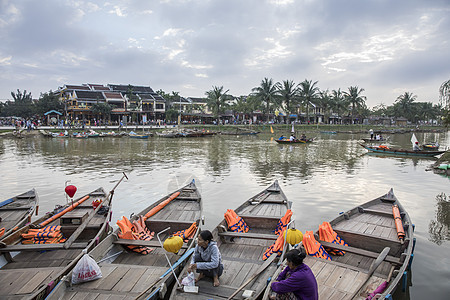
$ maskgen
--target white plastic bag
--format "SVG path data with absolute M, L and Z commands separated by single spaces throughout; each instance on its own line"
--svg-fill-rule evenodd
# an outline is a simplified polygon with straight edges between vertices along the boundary
M 182 280 L 182 285 L 187 286 L 194 286 L 195 284 L 195 276 L 193 272 L 189 272 L 187 276 Z
M 76 265 L 73 270 L 72 275 L 72 284 L 76 284 L 84 282 L 90 281 L 101 278 L 102 276 L 101 270 L 97 263 L 96 263 L 94 259 L 89 256 L 86 249 L 83 250 L 84 255 Z

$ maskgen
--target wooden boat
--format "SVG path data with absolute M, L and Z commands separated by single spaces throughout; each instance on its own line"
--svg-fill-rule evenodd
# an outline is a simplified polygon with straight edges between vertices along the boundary
M 387 139 L 388 138 L 384 139 L 386 138 L 382 138 L 377 140 L 378 139 L 365 138 L 360 139 L 362 140 L 366 143 L 382 143 L 388 140 Z
M 0 241 L 7 237 L 11 233 L 25 225 L 26 223 L 31 222 L 31 217 L 36 210 L 38 205 L 38 196 L 34 189 L 16 196 L 1 202 L 0 203 Z
M 436 142 L 437 143 L 432 143 L 422 144 L 422 149 L 425 151 L 437 151 L 439 149 L 440 145 Z
M 105 237 L 108 231 L 108 221 L 110 217 L 110 205 L 111 197 L 105 193 L 102 187 L 74 201 L 72 210 L 61 215 L 63 209 L 72 208 L 72 203 L 48 213 L 32 223 L 21 228 L 2 240 L 0 251 L 8 262 L 0 268 L 0 299 L 15 299 L 19 298 L 36 299 L 41 299 L 50 291 L 59 280 L 71 270 L 82 256 L 82 249 L 90 249 Z M 58 243 L 33 244 L 31 240 L 25 240 L 21 234 L 30 234 L 30 229 L 48 226 L 61 226 L 60 231 L 55 233 L 55 240 L 59 239 L 61 232 L 66 241 Z M 91 203 L 96 200 L 102 201 L 102 205 L 93 210 L 93 204 Z M 14 252 L 21 252 L 14 256 Z
M 318 230 L 315 234 L 316 238 L 326 249 L 331 248 L 345 251 L 344 256 L 331 255 L 332 261 L 308 255 L 304 261 L 312 270 L 317 280 L 319 291 L 319 299 L 364 299 L 386 280 L 387 286 L 378 299 L 393 299 L 387 295 L 392 295 L 400 284 L 406 284 L 407 271 L 411 264 L 415 241 L 413 225 L 408 214 L 398 200 L 391 189 L 388 193 L 352 209 L 340 215 L 330 222 L 331 227 L 349 246 L 343 246 L 338 244 L 325 242 L 320 240 Z M 405 235 L 402 240 L 399 239 L 393 212 L 393 205 L 398 205 L 402 227 Z M 263 299 L 267 299 L 271 292 L 269 283 Z M 271 280 L 275 280 L 284 267 L 280 267 Z M 384 250 L 387 246 L 389 250 Z
M 161 248 L 156 236 L 150 241 L 120 239 L 118 236 L 119 229 L 110 235 L 89 253 L 99 264 L 103 275 L 100 279 L 71 286 L 71 274 L 57 286 L 47 299 L 80 299 L 89 294 L 92 298 L 102 298 L 108 295 L 123 299 L 152 299 L 163 298 L 167 287 L 175 280 L 165 255 L 169 258 L 176 274 L 181 271 L 184 261 L 189 258 L 193 251 L 192 247 L 199 232 L 202 210 L 201 196 L 194 181 L 173 193 L 181 193 L 155 214 L 148 218 L 145 223 L 149 230 L 158 233 L 170 227 L 168 231 L 160 235 L 161 241 L 165 240 L 171 233 L 188 228 L 195 222 L 197 225 L 197 229 L 192 237 L 181 249 L 177 254 L 167 252 Z M 157 201 L 130 219 L 137 220 L 139 216 L 144 216 L 150 211 L 171 197 L 172 193 Z M 149 246 L 155 249 L 148 254 L 144 255 L 128 250 L 127 245 Z
M 310 143 L 314 140 L 313 139 L 309 139 L 303 140 L 299 139 L 292 141 L 288 140 L 290 139 L 285 139 L 281 140 L 277 139 L 278 140 L 274 140 L 279 144 L 303 144 Z
M 130 138 L 143 139 L 148 139 L 149 137 L 149 135 L 145 134 L 130 134 L 129 136 Z
M 224 132 L 220 132 L 221 135 L 256 135 L 260 133 L 259 131 L 256 131 L 249 129 L 236 128 L 236 130 L 232 131 Z
M 252 290 L 252 296 L 246 299 L 255 299 L 263 294 L 268 279 L 277 269 L 275 254 L 263 262 L 263 255 L 266 249 L 274 243 L 278 236 L 273 233 L 279 220 L 291 206 L 291 202 L 289 202 L 276 181 L 263 191 L 252 197 L 234 211 L 245 220 L 250 229 L 247 233 L 227 231 L 227 224 L 224 218 L 212 232 L 213 238 L 217 243 L 221 254 L 224 270 L 220 279 L 220 286 L 214 288 L 211 279 L 203 279 L 197 282 L 198 290 L 197 294 L 186 293 L 181 289 L 174 288 L 169 299 L 242 299 L 244 290 Z M 180 278 L 187 274 L 188 263 L 181 274 Z
M 392 148 L 385 146 L 369 146 L 362 144 L 360 144 L 361 146 L 370 152 L 386 154 L 393 155 L 412 156 L 433 157 L 441 154 L 445 152 L 446 151 L 422 151 L 424 150 L 417 151 L 402 149 L 396 148 Z

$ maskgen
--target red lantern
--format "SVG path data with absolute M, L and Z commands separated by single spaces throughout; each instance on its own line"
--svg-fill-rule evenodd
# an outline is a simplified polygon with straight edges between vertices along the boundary
M 69 185 L 65 187 L 65 191 L 67 195 L 71 198 L 73 197 L 77 190 L 77 188 L 73 185 Z

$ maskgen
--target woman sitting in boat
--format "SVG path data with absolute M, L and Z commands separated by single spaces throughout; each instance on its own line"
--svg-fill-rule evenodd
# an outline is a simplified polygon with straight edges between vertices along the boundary
M 413 147 L 413 151 L 420 151 L 421 150 L 418 142 L 415 142 L 415 143 Z
M 305 134 L 302 134 L 300 140 L 305 141 L 307 141 L 307 138 Z
M 319 299 L 318 294 L 318 287 L 317 282 L 313 273 L 311 270 L 303 261 L 306 256 L 306 251 L 301 248 L 301 250 L 295 249 L 290 250 L 286 255 L 287 266 L 285 268 L 279 275 L 276 282 L 273 282 L 271 286 L 272 291 L 276 293 L 276 295 L 272 295 L 269 299 L 301 299 L 305 300 L 308 299 L 315 300 Z
M 296 138 L 293 133 L 292 135 L 291 133 L 290 140 L 292 142 L 296 141 Z
M 213 286 L 220 286 L 219 279 L 223 272 L 223 266 L 220 253 L 216 242 L 212 240 L 213 237 L 211 232 L 208 230 L 204 230 L 200 232 L 198 238 L 198 242 L 191 260 L 191 264 L 188 269 L 189 273 L 196 269 L 199 274 L 198 279 L 197 277 L 196 282 L 204 277 L 213 278 Z

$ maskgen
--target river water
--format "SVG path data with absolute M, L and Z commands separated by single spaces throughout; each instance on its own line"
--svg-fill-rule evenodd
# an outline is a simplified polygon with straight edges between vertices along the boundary
M 40 198 L 39 214 L 52 210 L 55 205 L 66 203 L 64 188 L 67 180 L 78 188 L 75 198 L 102 186 L 108 191 L 113 188 L 125 171 L 129 179 L 122 182 L 116 189 L 113 202 L 113 223 L 124 215 L 128 217 L 194 178 L 202 194 L 204 205 L 205 227 L 210 230 L 221 220 L 226 209 L 236 207 L 277 179 L 289 200 L 292 201 L 296 228 L 302 230 L 316 230 L 321 222 L 331 220 L 341 212 L 384 194 L 392 187 L 413 221 L 417 240 L 412 267 L 411 285 L 405 294 L 395 296 L 400 299 L 447 299 L 450 292 L 450 233 L 450 203 L 442 199 L 450 200 L 450 177 L 439 175 L 427 170 L 436 159 L 427 159 L 369 155 L 357 143 L 365 136 L 358 134 L 325 134 L 311 131 L 307 136 L 316 138 L 313 143 L 305 145 L 280 145 L 270 139 L 278 135 L 261 134 L 257 136 L 216 136 L 201 138 L 169 139 L 154 137 L 144 140 L 124 138 L 97 138 L 89 139 L 30 137 L 22 139 L 0 138 L 0 201 L 35 187 Z M 422 133 L 416 134 L 419 141 L 438 141 L 443 148 L 450 147 L 450 132 L 442 133 Z M 410 148 L 410 134 L 394 134 L 389 136 L 389 145 Z

